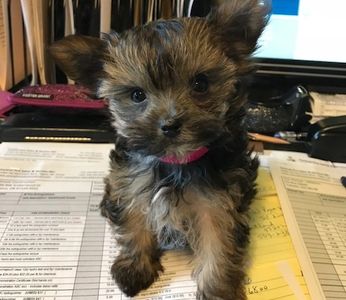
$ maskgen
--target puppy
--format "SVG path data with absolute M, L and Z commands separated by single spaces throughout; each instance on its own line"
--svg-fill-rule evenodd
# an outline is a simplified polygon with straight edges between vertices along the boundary
M 257 41 L 266 23 L 268 7 L 257 0 L 230 0 L 213 9 L 206 18 L 186 18 L 156 21 L 118 34 L 114 33 L 104 35 L 101 39 L 79 36 L 71 36 L 59 41 L 51 47 L 51 51 L 59 66 L 74 80 L 87 86 L 99 96 L 106 99 L 112 118 L 111 122 L 117 133 L 115 148 L 111 153 L 110 173 L 105 180 L 105 194 L 100 206 L 102 215 L 108 218 L 115 230 L 120 251 L 113 264 L 111 272 L 120 289 L 128 296 L 133 296 L 153 283 L 163 270 L 160 259 L 163 249 L 188 246 L 193 256 L 195 268 L 192 274 L 198 285 L 197 299 L 246 299 L 244 284 L 244 269 L 249 232 L 247 211 L 255 192 L 254 184 L 258 162 L 249 156 L 247 134 L 243 126 L 245 97 L 242 87 L 243 78 L 253 70 L 250 57 L 256 47 Z

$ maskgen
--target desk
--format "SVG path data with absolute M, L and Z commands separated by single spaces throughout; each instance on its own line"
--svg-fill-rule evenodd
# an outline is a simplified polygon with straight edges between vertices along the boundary
M 0 145 L 0 299 L 87 299 L 127 299 L 118 289 L 111 278 L 109 271 L 117 249 L 113 234 L 104 218 L 99 215 L 98 206 L 103 194 L 103 178 L 108 170 L 108 154 L 113 145 L 106 144 L 66 144 L 32 143 L 10 143 Z M 251 208 L 251 225 L 252 229 L 248 275 L 248 281 L 246 287 L 249 299 L 277 299 L 281 296 L 285 299 L 310 299 L 282 213 L 276 193 L 268 169 L 262 167 L 258 180 L 259 192 Z M 166 271 L 150 289 L 141 293 L 136 299 L 195 299 L 196 286 L 190 275 L 192 268 L 188 255 L 183 251 L 166 252 L 162 260 Z

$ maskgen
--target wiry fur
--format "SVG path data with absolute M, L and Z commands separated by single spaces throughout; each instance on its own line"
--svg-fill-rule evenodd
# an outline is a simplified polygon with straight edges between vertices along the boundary
M 51 51 L 58 63 L 72 78 L 92 88 L 98 95 L 107 99 L 112 116 L 112 123 L 117 131 L 117 142 L 111 154 L 111 170 L 105 181 L 106 186 L 104 198 L 100 205 L 102 215 L 109 219 L 115 228 L 121 250 L 112 267 L 112 275 L 123 292 L 131 296 L 150 286 L 163 270 L 159 259 L 164 248 L 190 246 L 196 265 L 193 273 L 198 285 L 197 299 L 246 299 L 243 286 L 245 256 L 249 233 L 247 209 L 255 193 L 254 184 L 258 164 L 256 159 L 251 159 L 247 147 L 248 143 L 246 133 L 242 125 L 246 98 L 242 90 L 242 80 L 252 69 L 249 57 L 256 47 L 256 42 L 265 25 L 267 6 L 259 5 L 257 0 L 232 0 L 213 10 L 207 18 L 187 18 L 155 22 L 118 34 L 105 35 L 101 40 L 75 36 L 67 38 L 53 45 Z M 208 146 L 209 152 L 197 161 L 188 164 L 178 165 L 163 163 L 159 157 L 172 154 L 182 158 L 188 153 L 202 146 Z M 209 86 L 205 93 L 198 93 L 190 87 L 197 74 L 203 74 L 208 78 Z M 175 138 L 165 136 L 160 129 L 161 125 L 172 121 L 181 123 L 181 130 Z M 131 92 L 138 87 L 145 91 L 147 99 L 139 104 L 131 101 Z

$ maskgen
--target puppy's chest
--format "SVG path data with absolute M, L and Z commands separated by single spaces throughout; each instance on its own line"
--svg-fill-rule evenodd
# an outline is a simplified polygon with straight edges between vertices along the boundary
M 141 208 L 141 211 L 145 212 L 148 218 L 148 221 L 157 227 L 161 227 L 165 224 L 171 224 L 175 227 L 180 227 L 186 219 L 192 220 L 202 205 L 207 205 L 208 202 L 212 202 L 213 200 L 199 192 L 198 188 L 191 183 L 183 188 L 170 183 L 164 184 L 162 180 L 156 180 L 152 173 L 147 173 L 136 177 L 132 180 L 128 190 L 130 195 L 129 199 L 134 199 L 135 205 Z
M 148 212 L 148 221 L 151 227 L 157 234 L 161 247 L 168 248 L 178 248 L 186 246 L 185 236 L 190 232 L 196 222 L 199 209 L 197 203 L 204 201 L 196 192 L 188 188 L 182 192 L 178 194 L 171 187 L 163 187 L 157 192 L 151 200 L 150 210 Z
M 191 182 L 182 186 L 175 181 L 170 181 L 160 177 L 151 170 L 147 170 L 144 172 L 137 172 L 137 170 L 125 168 L 121 170 L 115 170 L 114 175 L 116 174 L 113 183 L 113 187 L 115 187 L 117 198 L 122 200 L 125 207 L 136 207 L 146 214 L 149 223 L 159 229 L 168 224 L 181 231 L 187 223 L 192 223 L 199 215 L 204 214 L 209 211 L 221 210 L 232 211 L 234 208 L 234 197 L 228 191 L 220 189 L 214 189 L 210 186 L 208 187 L 204 182 L 203 186 L 200 182 L 191 180 Z
M 169 219 L 173 218 L 177 215 L 182 216 L 189 217 L 196 208 L 196 203 L 203 201 L 200 196 L 190 188 L 186 188 L 185 190 L 181 191 L 177 190 L 173 187 L 167 187 L 162 187 L 158 192 L 154 194 L 151 200 L 151 208 L 152 214 L 154 214 L 161 219 Z

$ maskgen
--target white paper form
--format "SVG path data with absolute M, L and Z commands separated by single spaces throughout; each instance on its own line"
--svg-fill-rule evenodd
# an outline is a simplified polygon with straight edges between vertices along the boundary
M 92 163 L 103 164 L 105 171 L 108 167 L 109 163 L 109 154 L 114 145 L 109 144 L 89 144 L 77 143 L 73 144 L 65 143 L 2 143 L 0 147 L 0 158 L 3 160 L 40 161 L 42 164 L 50 161 L 56 161 L 61 163 L 80 162 L 85 162 L 88 164 Z
M 106 226 L 99 214 L 98 206 L 103 193 L 103 184 L 102 179 L 107 170 L 108 159 L 103 159 L 108 156 L 110 147 L 98 145 L 92 146 L 57 144 L 53 145 L 43 144 L 10 144 L 1 144 L 0 151 L 0 294 L 0 299 L 67 299 L 78 298 L 80 291 L 89 290 L 91 295 L 98 293 L 98 281 L 93 280 L 99 278 L 102 263 L 103 237 Z M 87 278 L 93 278 L 91 282 L 86 283 Z
M 296 248 L 297 253 L 312 299 L 346 299 L 346 190 L 340 182 L 340 178 L 345 175 L 345 170 L 341 165 L 337 168 L 330 163 L 306 157 L 303 158 L 301 154 L 287 153 L 280 155 L 270 161 L 271 171 L 278 193 L 291 237 Z
M 0 299 L 24 299 L 28 300 L 55 299 L 127 299 L 116 286 L 110 274 L 110 268 L 118 249 L 110 226 L 100 214 L 98 207 L 103 195 L 103 178 L 108 171 L 110 145 L 11 143 L 5 143 L 0 146 Z M 190 277 L 191 269 L 188 256 L 183 252 L 166 253 L 162 260 L 166 271 L 151 289 L 143 292 L 137 299 L 195 299 L 196 286 Z

